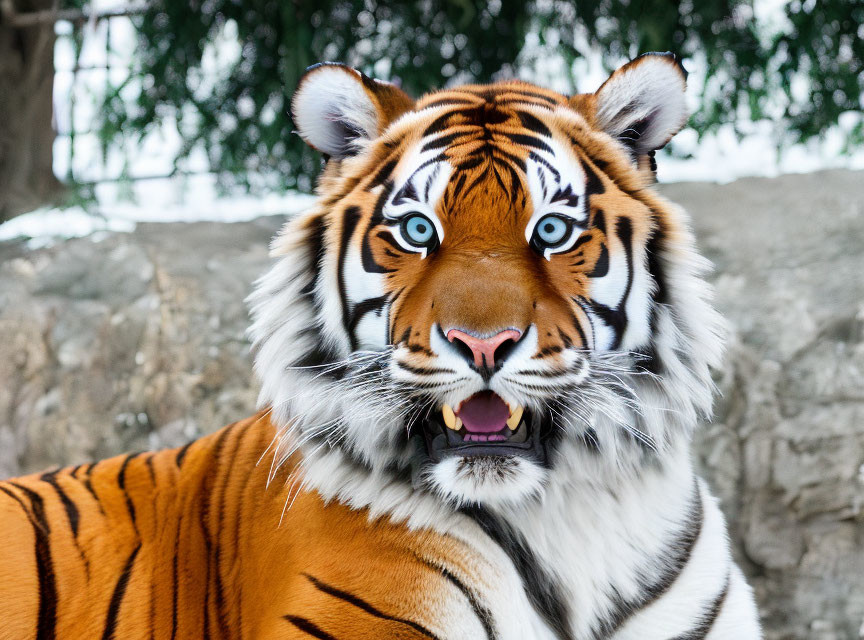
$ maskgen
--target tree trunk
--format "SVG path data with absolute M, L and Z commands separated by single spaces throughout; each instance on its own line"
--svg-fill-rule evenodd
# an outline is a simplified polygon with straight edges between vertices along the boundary
M 61 185 L 54 175 L 52 168 L 52 150 L 55 134 L 52 121 L 53 111 L 53 83 L 54 75 L 53 54 L 55 38 L 53 22 L 25 28 L 14 28 L 0 17 L 0 222 L 37 207 L 57 196 L 61 191 Z M 15 12 L 20 13 L 49 9 L 53 6 L 52 0 L 5 0 L 6 8 L 13 7 Z

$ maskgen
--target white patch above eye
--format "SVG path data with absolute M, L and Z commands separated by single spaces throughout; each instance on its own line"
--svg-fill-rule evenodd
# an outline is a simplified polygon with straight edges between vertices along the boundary
M 438 202 L 444 194 L 452 172 L 452 166 L 446 161 L 427 163 L 437 154 L 437 150 L 416 153 L 414 158 L 409 157 L 402 164 L 405 168 L 403 175 L 408 174 L 403 179 L 397 178 L 396 185 L 381 212 L 386 219 L 396 222 L 411 214 L 418 213 L 423 215 L 434 225 L 439 244 L 444 242 L 444 229 L 435 211 Z M 394 224 L 390 226 L 394 237 L 405 250 L 420 253 L 423 259 L 427 256 L 427 250 L 413 245 L 404 237 L 400 225 Z
M 546 141 L 553 150 L 552 154 L 541 151 L 535 153 L 536 157 L 528 157 L 526 164 L 526 177 L 533 208 L 532 216 L 526 225 L 525 234 L 526 241 L 530 243 L 537 224 L 543 218 L 552 214 L 573 220 L 574 228 L 568 241 L 554 248 L 549 248 L 544 251 L 544 257 L 549 260 L 552 254 L 569 250 L 577 240 L 581 231 L 587 227 L 588 214 L 585 195 L 587 178 L 583 169 L 570 150 L 563 148 L 554 141 Z

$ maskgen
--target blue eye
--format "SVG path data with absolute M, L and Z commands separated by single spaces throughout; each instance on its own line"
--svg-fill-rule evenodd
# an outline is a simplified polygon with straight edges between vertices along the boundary
M 535 226 L 532 237 L 532 242 L 538 249 L 554 248 L 561 245 L 569 238 L 572 227 L 572 222 L 558 215 L 547 215 L 540 219 Z
M 414 214 L 406 215 L 400 222 L 403 237 L 411 244 L 418 247 L 425 247 L 430 248 L 437 244 L 437 237 L 434 225 L 428 218 L 420 214 Z

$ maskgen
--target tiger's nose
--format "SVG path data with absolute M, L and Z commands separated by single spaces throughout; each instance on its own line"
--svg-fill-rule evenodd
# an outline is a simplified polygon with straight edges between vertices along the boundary
M 490 369 L 494 367 L 496 350 L 500 353 L 499 348 L 509 341 L 516 343 L 522 335 L 520 331 L 513 329 L 504 330 L 490 337 L 480 338 L 457 329 L 450 329 L 446 335 L 450 343 L 456 342 L 458 346 L 465 346 L 473 356 L 473 363 L 479 368 L 485 367 Z

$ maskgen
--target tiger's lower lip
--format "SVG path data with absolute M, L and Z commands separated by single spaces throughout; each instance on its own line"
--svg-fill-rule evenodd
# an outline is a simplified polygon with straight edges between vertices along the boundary
M 459 429 L 448 429 L 444 431 L 449 446 L 458 446 L 467 443 L 476 442 L 507 443 L 523 444 L 528 438 L 530 427 L 522 420 L 516 429 L 511 429 L 506 426 L 497 432 L 487 433 L 475 433 L 467 430 L 464 426 Z
M 466 434 L 463 440 L 467 442 L 482 442 L 505 441 L 508 439 L 507 436 L 500 434 L 492 434 L 486 435 L 476 434 L 472 434 L 468 433 L 470 434 Z

